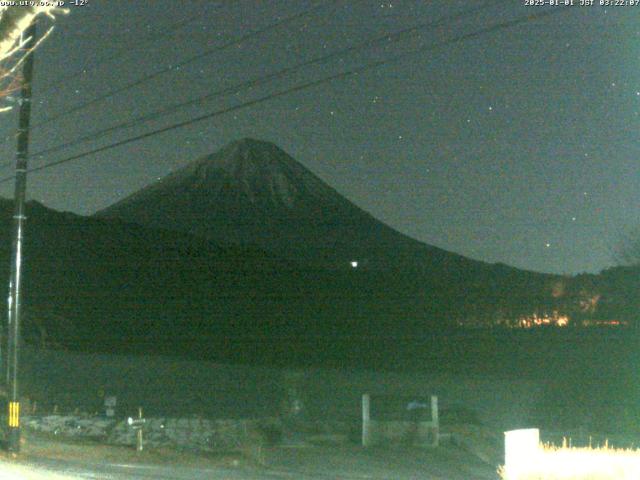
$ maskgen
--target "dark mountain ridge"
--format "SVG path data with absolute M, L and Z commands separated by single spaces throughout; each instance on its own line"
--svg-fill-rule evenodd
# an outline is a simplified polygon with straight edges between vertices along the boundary
M 417 339 L 455 329 L 469 320 L 491 322 L 497 309 L 513 317 L 549 308 L 551 277 L 499 266 L 483 269 L 473 276 L 439 275 L 402 270 L 330 269 L 300 265 L 256 249 L 234 246 L 221 247 L 205 239 L 179 232 L 149 228 L 112 219 L 92 218 L 57 212 L 36 203 L 28 204 L 24 260 L 25 337 L 31 342 L 80 350 L 161 353 L 222 360 L 257 361 L 299 358 L 338 359 L 366 348 L 373 341 L 383 341 L 390 352 L 406 347 L 406 338 Z M 0 277 L 8 279 L 12 202 L 0 200 Z

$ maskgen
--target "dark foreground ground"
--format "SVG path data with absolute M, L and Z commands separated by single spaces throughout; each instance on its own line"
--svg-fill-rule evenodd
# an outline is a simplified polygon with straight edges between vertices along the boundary
M 369 342 L 366 349 L 360 344 L 349 345 L 353 363 L 339 367 L 319 361 L 295 366 L 228 364 L 156 356 L 92 354 L 25 349 L 22 362 L 23 390 L 39 413 L 101 410 L 104 394 L 118 396 L 117 415 L 121 418 L 135 414 L 140 405 L 149 417 L 200 417 L 214 419 L 263 418 L 277 416 L 291 389 L 302 399 L 306 417 L 324 427 L 343 422 L 359 426 L 361 394 L 438 396 L 443 427 L 459 421 L 487 431 L 500 443 L 504 430 L 537 427 L 557 433 L 558 439 L 572 432 L 622 433 L 630 435 L 636 445 L 640 434 L 637 399 L 640 395 L 638 353 L 640 340 L 636 332 L 625 330 L 569 330 L 560 332 L 543 330 L 528 332 L 465 332 L 402 343 L 391 356 L 383 338 Z M 28 450 L 38 443 L 32 440 L 19 460 L 80 478 L 161 478 L 184 479 L 215 478 L 241 479 L 284 478 L 309 479 L 496 479 L 500 456 L 474 450 L 474 445 L 444 446 L 436 450 L 384 449 L 360 449 L 355 442 L 338 446 L 272 447 L 250 456 L 187 459 L 184 455 L 170 452 L 147 452 L 141 458 L 124 450 L 100 447 L 102 453 L 88 456 L 85 444 L 75 457 L 68 445 L 60 455 L 50 453 L 60 446 L 45 443 L 45 449 Z M 310 357 L 324 349 L 316 345 L 305 350 Z
M 114 479 L 170 479 L 179 480 L 222 479 L 237 480 L 288 479 L 312 480 L 321 479 L 380 479 L 407 480 L 411 479 L 440 480 L 497 480 L 496 467 L 483 461 L 467 450 L 449 444 L 436 449 L 397 447 L 363 449 L 355 446 L 315 446 L 273 447 L 260 452 L 260 459 L 254 459 L 235 454 L 212 456 L 199 456 L 169 451 L 151 451 L 138 454 L 129 449 L 55 441 L 28 433 L 21 454 L 15 459 L 4 456 L 0 462 L 0 474 L 2 479 Z

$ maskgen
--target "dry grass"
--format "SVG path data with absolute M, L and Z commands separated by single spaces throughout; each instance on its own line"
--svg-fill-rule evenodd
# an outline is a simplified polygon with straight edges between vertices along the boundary
M 516 467 L 513 471 L 506 471 L 503 466 L 499 471 L 502 479 L 508 480 L 640 480 L 640 450 L 610 448 L 607 444 L 601 447 L 570 448 L 565 445 L 561 447 L 550 445 L 543 445 L 537 454 L 532 456 L 531 461 L 526 465 Z

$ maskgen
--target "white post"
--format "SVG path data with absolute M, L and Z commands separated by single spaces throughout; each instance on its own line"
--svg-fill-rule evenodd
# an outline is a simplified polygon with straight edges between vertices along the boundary
M 363 394 L 362 399 L 362 446 L 366 447 L 370 445 L 370 394 Z
M 142 423 L 137 431 L 137 435 L 136 450 L 138 452 L 142 452 L 143 450 L 143 434 Z M 139 412 L 138 418 L 141 423 L 143 419 L 143 412 L 142 407 L 139 407 Z
M 539 430 L 534 428 L 532 429 L 526 429 L 514 430 L 505 432 L 505 469 L 507 474 L 515 478 L 519 473 L 527 471 L 527 467 L 535 463 L 540 452 L 539 441 Z
M 431 399 L 431 410 L 432 422 L 433 436 L 433 440 L 432 447 L 439 447 L 439 424 L 438 401 L 438 397 L 432 394 Z

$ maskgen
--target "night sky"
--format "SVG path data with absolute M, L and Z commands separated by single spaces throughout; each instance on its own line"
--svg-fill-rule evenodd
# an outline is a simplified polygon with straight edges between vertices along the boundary
M 484 261 L 501 262 L 531 270 L 560 273 L 596 272 L 613 264 L 613 252 L 627 232 L 640 224 L 638 159 L 640 155 L 640 7 L 526 7 L 524 0 L 483 1 L 363 0 L 317 2 L 297 0 L 226 1 L 168 0 L 90 0 L 55 22 L 56 29 L 36 54 L 32 154 L 173 104 L 217 91 L 379 36 L 487 5 L 476 14 L 446 21 L 438 28 L 429 28 L 307 68 L 265 84 L 180 109 L 170 115 L 41 157 L 30 158 L 31 168 L 379 60 L 418 51 L 394 62 L 164 133 L 29 175 L 29 196 L 55 209 L 90 215 L 172 171 L 242 136 L 273 141 L 353 202 L 396 229 L 426 243 Z M 16 111 L 2 114 L 2 178 L 12 175 Z M 310 14 L 178 68 L 184 60 L 318 5 Z M 108 99 L 39 126 L 42 121 L 169 66 L 172 70 Z M 450 39 L 550 9 L 558 13 L 454 43 Z M 12 196 L 13 182 L 0 184 L 0 195 Z

